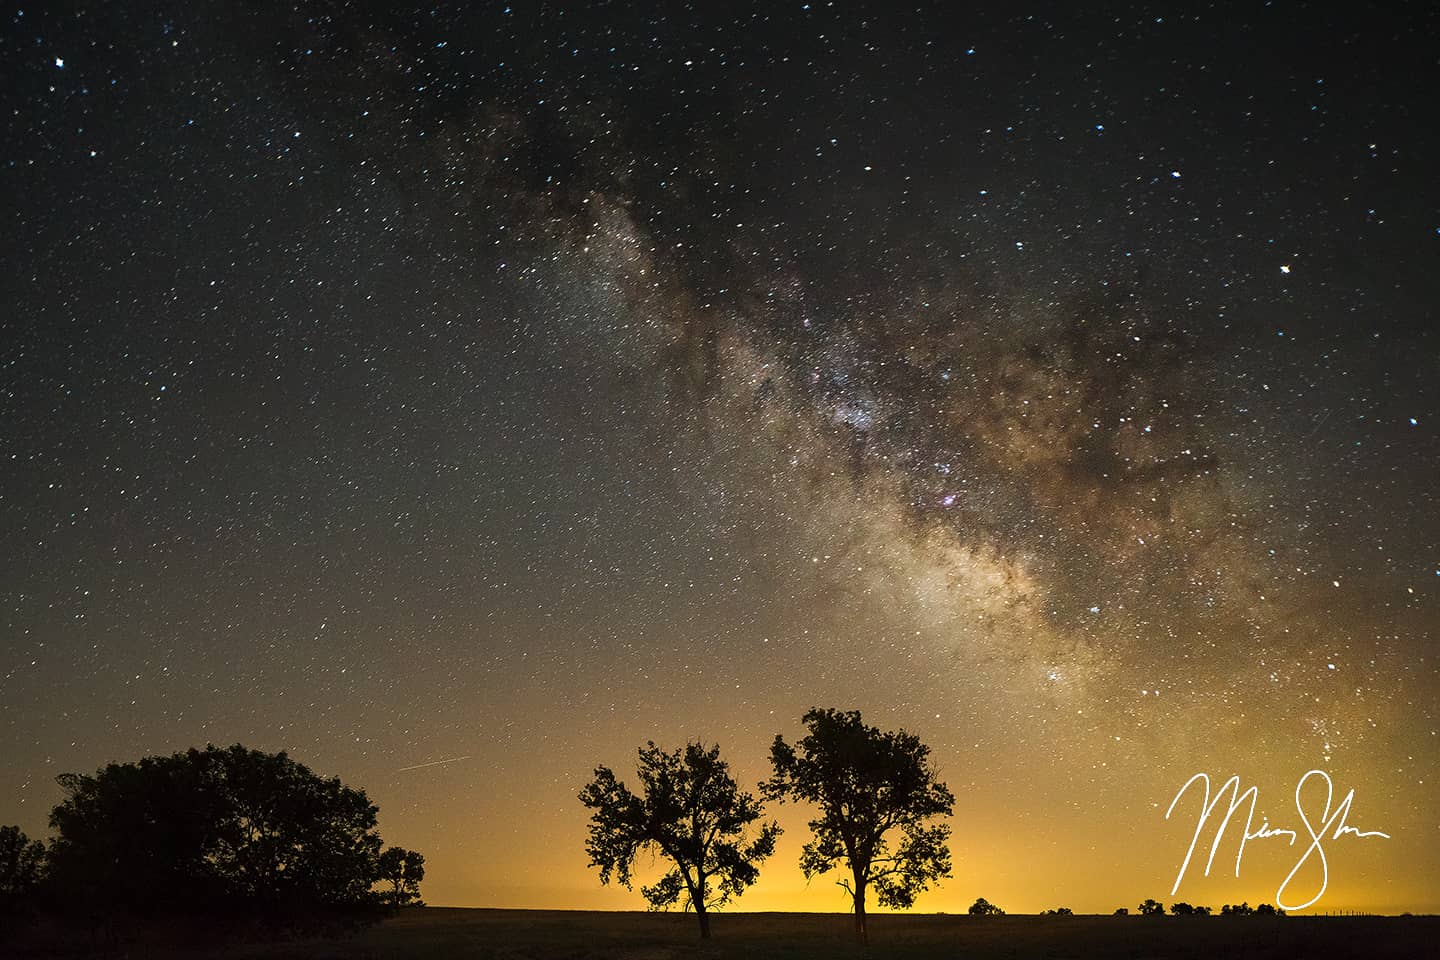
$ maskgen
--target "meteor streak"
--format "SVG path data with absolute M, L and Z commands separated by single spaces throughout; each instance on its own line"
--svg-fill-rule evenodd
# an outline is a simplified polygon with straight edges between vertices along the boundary
M 470 759 L 470 755 L 460 757 L 438 760 L 400 768 L 396 772 L 405 772 L 432 766 L 446 764 L 460 761 Z

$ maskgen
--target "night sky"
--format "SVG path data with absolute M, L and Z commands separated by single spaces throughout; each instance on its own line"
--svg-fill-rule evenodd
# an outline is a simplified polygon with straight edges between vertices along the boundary
M 1294 782 L 1315 767 L 1355 794 L 1350 824 L 1393 836 L 1328 843 L 1329 890 L 1314 909 L 1440 910 L 1440 479 L 1440 133 L 1434 5 L 1227 4 L 959 5 L 525 4 L 6 4 L 0 54 L 0 819 L 43 837 L 59 774 L 212 742 L 276 750 L 369 791 L 385 838 L 427 855 L 426 901 L 468 906 L 643 908 L 587 869 L 578 791 L 599 763 L 632 772 L 636 746 L 715 740 L 746 784 L 768 775 L 767 745 L 813 705 L 860 710 L 868 723 L 919 733 L 955 795 L 954 875 L 917 908 L 958 912 L 981 895 L 1012 912 L 1133 910 L 1140 899 L 1269 902 L 1299 850 L 1252 840 L 1237 881 L 1233 847 L 1168 895 L 1193 827 L 1163 814 L 1191 774 L 1241 775 L 1271 823 L 1295 827 Z M 796 863 L 806 816 L 785 807 L 780 847 L 738 909 L 846 910 L 828 876 L 807 886 Z

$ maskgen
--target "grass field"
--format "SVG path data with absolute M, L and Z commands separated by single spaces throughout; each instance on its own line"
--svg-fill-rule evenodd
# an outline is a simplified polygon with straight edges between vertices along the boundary
M 1440 917 L 1240 918 L 1043 917 L 1015 916 L 992 918 L 923 915 L 871 916 L 871 948 L 863 954 L 852 942 L 849 916 L 833 914 L 722 914 L 714 916 L 712 941 L 701 943 L 693 916 L 680 914 L 618 913 L 427 908 L 411 910 L 348 938 L 237 945 L 210 951 L 132 944 L 108 955 L 138 957 L 206 956 L 226 960 L 362 960 L 426 960 L 444 958 L 504 958 L 546 960 L 662 960 L 741 958 L 804 960 L 859 957 L 890 958 L 1214 958 L 1412 958 L 1433 955 L 1440 938 Z M 34 944 L 18 956 L 75 956 Z

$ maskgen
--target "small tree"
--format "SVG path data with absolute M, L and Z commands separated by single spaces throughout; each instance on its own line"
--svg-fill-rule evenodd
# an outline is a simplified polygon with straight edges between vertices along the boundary
M 18 826 L 0 826 L 0 913 L 21 903 L 37 889 L 41 879 L 45 861 L 45 846 L 39 841 L 31 841 Z
M 1004 915 L 1004 911 L 999 907 L 990 903 L 983 897 L 977 899 L 969 908 L 968 913 L 973 916 L 997 916 Z
M 596 767 L 594 780 L 581 791 L 580 801 L 593 811 L 586 846 L 591 866 L 599 867 L 601 884 L 609 884 L 612 875 L 629 890 L 635 858 L 645 848 L 658 853 L 675 865 L 654 884 L 640 890 L 653 909 L 665 909 L 684 899 L 683 907 L 696 910 L 702 938 L 710 938 L 709 910 L 726 904 L 758 880 L 758 864 L 772 854 L 781 828 L 774 821 L 762 825 L 754 841 L 745 841 L 744 830 L 762 816 L 762 806 L 751 794 L 740 791 L 716 745 L 707 750 L 697 742 L 668 753 L 651 742 L 639 751 L 638 775 L 643 789 L 638 797 L 605 766 Z
M 1138 910 L 1139 914 L 1143 916 L 1163 916 L 1165 909 L 1163 904 L 1151 898 L 1146 900 L 1139 905 Z
M 1128 908 L 1122 907 L 1116 909 L 1112 915 L 1117 917 L 1124 916 L 1129 916 L 1129 912 Z
M 1175 902 L 1170 907 L 1170 911 L 1173 916 L 1189 916 L 1195 914 L 1195 908 L 1191 905 L 1185 902 Z
M 383 893 L 384 900 L 393 907 L 411 905 L 424 906 L 419 897 L 419 884 L 424 880 L 424 857 L 420 853 L 392 846 L 380 854 L 377 864 L 380 882 L 392 887 Z
M 825 873 L 843 861 L 852 876 L 838 883 L 853 899 L 857 940 L 868 943 L 866 924 L 867 891 L 873 886 L 881 906 L 905 909 L 933 882 L 951 875 L 951 856 L 947 844 L 951 829 L 945 824 L 928 825 L 931 818 L 952 814 L 954 797 L 929 763 L 929 748 L 906 731 L 887 732 L 865 725 L 857 711 L 810 709 L 801 720 L 810 731 L 794 748 L 777 734 L 770 753 L 775 776 L 764 785 L 768 796 L 807 802 L 819 806 L 819 815 L 808 823 L 815 838 L 804 846 L 800 863 L 807 879 Z M 898 842 L 888 835 L 898 830 Z

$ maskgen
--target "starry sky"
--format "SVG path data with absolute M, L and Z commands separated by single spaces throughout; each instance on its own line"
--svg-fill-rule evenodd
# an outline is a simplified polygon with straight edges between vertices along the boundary
M 0 35 L 0 306 L 0 819 L 43 837 L 59 774 L 212 742 L 278 750 L 370 792 L 386 839 L 426 853 L 426 900 L 445 905 L 640 909 L 644 901 L 587 871 L 578 791 L 600 762 L 626 772 L 643 742 L 718 741 L 742 782 L 767 776 L 767 745 L 813 705 L 860 710 L 869 723 L 919 733 L 955 795 L 954 874 L 917 909 L 959 911 L 982 895 L 1012 912 L 1112 910 L 1147 898 L 1268 902 L 1298 853 L 1275 840 L 1251 842 L 1238 880 L 1223 862 L 1168 896 L 1192 828 L 1163 815 L 1191 774 L 1241 775 L 1271 823 L 1295 827 L 1294 782 L 1315 767 L 1355 794 L 1350 824 L 1393 836 L 1329 844 L 1329 890 L 1314 909 L 1440 910 L 1440 664 L 1434 654 L 1440 598 L 1440 205 L 1436 13 L 1425 3 L 1349 10 L 1308 3 L 1029 5 L 513 3 L 6 5 Z M 786 835 L 741 909 L 846 910 L 828 877 L 807 885 L 796 864 L 806 817 L 785 807 Z

